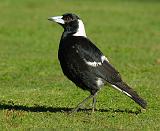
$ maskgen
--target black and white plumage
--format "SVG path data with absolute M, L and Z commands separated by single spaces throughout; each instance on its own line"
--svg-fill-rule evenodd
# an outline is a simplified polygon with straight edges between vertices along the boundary
M 84 25 L 81 19 L 76 15 L 71 13 L 67 13 L 62 16 L 50 17 L 49 20 L 54 21 L 61 25 L 64 29 L 64 31 L 61 37 L 59 48 L 58 56 L 63 73 L 73 82 L 79 87 L 83 89 L 83 90 L 87 90 L 92 94 L 89 96 L 76 107 L 73 111 L 77 111 L 81 106 L 82 104 L 88 100 L 88 99 L 93 98 L 93 106 L 92 110 L 94 111 L 96 102 L 96 96 L 101 87 L 108 83 L 113 87 L 118 90 L 122 92 L 128 96 L 141 106 L 141 107 L 146 108 L 147 104 L 145 100 L 144 100 L 131 88 L 124 82 L 123 81 L 118 71 L 110 64 L 108 60 L 103 54 L 87 37 L 85 31 Z

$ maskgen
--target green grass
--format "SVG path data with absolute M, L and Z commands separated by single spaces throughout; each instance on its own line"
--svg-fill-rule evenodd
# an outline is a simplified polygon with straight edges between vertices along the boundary
M 89 0 L 82 1 L 70 0 L 13 0 L 1 0 L 0 3 L 0 89 L 0 129 L 6 130 L 12 128 L 21 130 L 24 128 L 49 128 L 77 130 L 87 129 L 130 130 L 160 130 L 160 95 L 159 91 L 160 83 L 160 18 L 159 14 L 160 10 L 160 2 L 153 0 L 101 0 L 97 1 Z M 146 111 L 141 111 L 139 106 L 123 94 L 107 86 L 98 94 L 97 108 L 100 109 L 91 115 L 91 111 L 81 111 L 73 115 L 69 115 L 61 110 L 67 111 L 74 107 L 89 94 L 89 93 L 78 88 L 63 75 L 58 62 L 57 55 L 58 46 L 60 37 L 63 30 L 56 24 L 47 21 L 47 17 L 59 15 L 67 12 L 73 12 L 79 15 L 83 20 L 86 26 L 86 31 L 89 38 L 101 49 L 111 62 L 119 71 L 126 82 L 130 85 L 144 98 L 148 101 L 148 107 Z

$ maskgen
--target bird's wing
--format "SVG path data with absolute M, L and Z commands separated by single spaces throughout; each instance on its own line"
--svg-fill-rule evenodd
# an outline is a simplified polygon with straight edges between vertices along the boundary
M 98 48 L 88 39 L 85 38 L 81 40 L 81 43 L 77 44 L 76 47 L 78 51 L 79 57 L 81 57 L 82 60 L 83 58 L 83 60 L 87 65 L 90 70 L 91 73 L 93 73 L 104 80 L 105 80 L 112 84 L 116 82 L 121 81 L 121 78 L 118 71 L 110 64 L 108 60 Z

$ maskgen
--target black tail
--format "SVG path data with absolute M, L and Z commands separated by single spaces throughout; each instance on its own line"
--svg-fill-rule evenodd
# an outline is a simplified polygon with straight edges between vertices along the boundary
M 119 90 L 127 95 L 142 107 L 143 107 L 145 110 L 147 106 L 147 102 L 140 97 L 137 93 L 124 82 L 120 81 L 122 82 L 118 82 L 113 85 L 113 87 L 117 88 Z

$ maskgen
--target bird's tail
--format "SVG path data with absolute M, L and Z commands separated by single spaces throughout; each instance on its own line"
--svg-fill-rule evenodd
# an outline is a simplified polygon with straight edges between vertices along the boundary
M 143 108 L 146 109 L 147 105 L 147 102 L 138 95 L 132 88 L 128 86 L 125 82 L 121 81 L 122 82 L 118 82 L 113 85 L 112 86 L 117 89 L 124 93 L 132 99 L 137 103 Z

